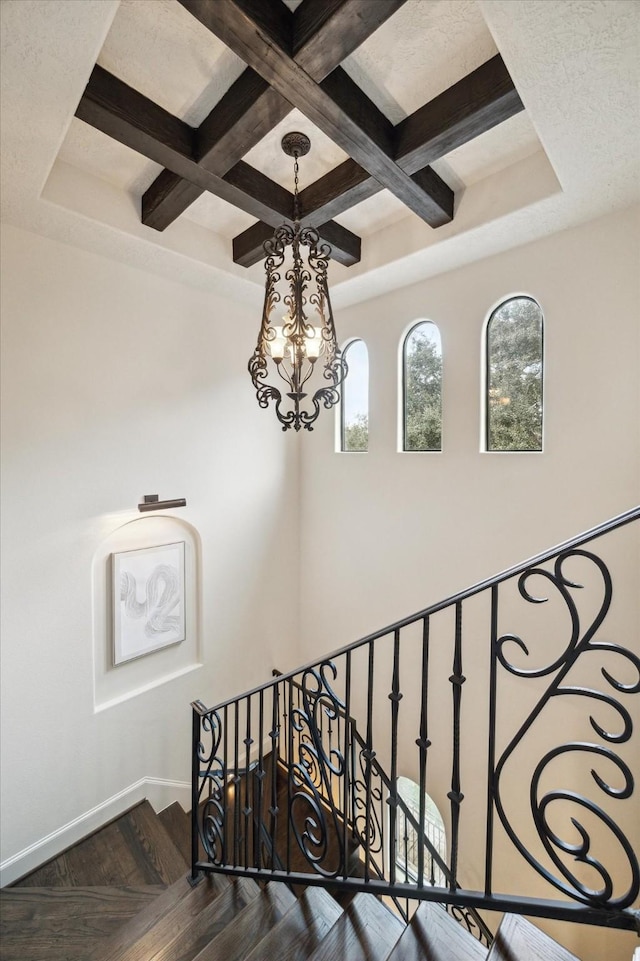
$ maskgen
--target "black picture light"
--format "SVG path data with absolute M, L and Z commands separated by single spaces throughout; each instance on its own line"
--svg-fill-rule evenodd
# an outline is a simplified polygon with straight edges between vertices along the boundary
M 137 505 L 140 512 L 144 512 L 162 509 L 168 509 L 182 507 L 186 506 L 186 498 L 171 499 L 160 501 L 156 493 L 151 495 L 144 495 L 142 502 Z

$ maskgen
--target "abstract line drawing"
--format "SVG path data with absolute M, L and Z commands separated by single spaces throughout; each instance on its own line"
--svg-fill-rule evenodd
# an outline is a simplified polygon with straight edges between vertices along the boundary
M 112 554 L 113 634 L 113 661 L 116 665 L 185 640 L 185 613 L 184 542 L 169 544 Z

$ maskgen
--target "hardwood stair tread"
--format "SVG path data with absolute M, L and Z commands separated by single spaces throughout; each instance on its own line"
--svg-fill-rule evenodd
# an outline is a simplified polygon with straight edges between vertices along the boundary
M 233 923 L 228 926 L 195 956 L 194 961 L 244 961 L 257 944 L 262 940 L 296 903 L 295 897 L 283 883 L 269 883 L 253 901 L 238 914 Z M 268 961 L 274 961 L 280 958 L 277 950 Z
M 159 812 L 158 817 L 164 828 L 176 847 L 181 853 L 187 864 L 191 863 L 191 818 L 183 809 L 179 802 L 175 802 Z
M 573 954 L 525 918 L 517 915 L 506 914 L 502 919 L 491 948 L 487 957 L 487 961 L 543 961 L 580 961 Z
M 44 889 L 35 888 L 11 889 L 2 895 L 2 921 L 0 925 L 1 954 L 4 961 L 85 961 L 96 946 L 105 942 L 164 889 L 155 886 L 143 888 L 99 888 L 73 889 L 59 888 Z
M 202 907 L 223 893 L 231 883 L 227 878 L 219 875 L 210 875 L 193 888 L 189 885 L 185 875 L 168 888 L 116 932 L 109 941 L 95 947 L 94 951 L 88 956 L 88 961 L 121 961 L 125 958 L 142 957 L 147 961 L 147 954 L 140 954 L 139 945 L 143 945 L 148 937 L 148 946 L 157 943 L 157 951 L 175 932 L 172 925 L 184 907 L 185 913 L 192 915 L 198 906 Z
M 487 949 L 476 939 L 439 904 L 434 902 L 422 902 L 404 931 L 397 944 L 389 956 L 388 961 L 487 961 Z M 522 961 L 519 955 L 512 955 L 509 961 Z
M 90 917 L 107 914 L 128 919 L 161 894 L 165 888 L 161 885 L 131 886 L 44 887 L 7 888 L 0 890 L 0 916 L 3 922 L 45 921 L 51 919 Z
M 186 923 L 184 917 L 186 901 L 181 903 L 181 918 L 172 921 L 170 930 L 167 934 L 165 942 L 156 953 L 149 951 L 143 954 L 137 952 L 134 957 L 150 961 L 190 961 L 222 931 L 231 924 L 237 915 L 261 893 L 258 885 L 251 879 L 239 878 L 234 882 L 228 885 L 226 890 L 200 910 L 189 917 Z M 123 957 L 129 960 L 131 954 L 127 953 Z
M 188 871 L 187 863 L 173 843 L 147 801 L 143 802 L 17 882 L 17 887 L 122 886 L 130 885 L 171 884 Z
M 358 893 L 324 938 L 322 942 L 311 956 L 310 961 L 385 961 L 406 927 L 389 909 L 371 894 Z
M 311 955 L 343 913 L 336 901 L 324 889 L 317 887 L 308 887 L 301 896 L 284 916 L 255 947 L 246 957 L 245 961 L 291 961 L 306 961 Z
M 183 877 L 188 870 L 189 865 L 169 836 L 147 800 L 131 811 L 119 822 L 120 829 L 129 844 L 151 868 L 151 873 L 155 872 L 164 884 L 171 884 Z

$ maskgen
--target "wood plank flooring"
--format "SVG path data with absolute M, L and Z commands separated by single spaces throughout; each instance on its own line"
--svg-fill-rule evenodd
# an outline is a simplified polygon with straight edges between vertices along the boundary
M 160 821 L 187 864 L 191 864 L 191 820 L 190 815 L 186 813 L 178 802 L 174 802 L 157 815 Z
M 341 915 L 342 910 L 331 896 L 321 888 L 309 887 L 273 928 L 269 931 L 246 957 L 245 961 L 291 961 L 306 961 Z
M 352 961 L 386 961 L 391 951 L 404 932 L 405 927 L 398 917 L 372 896 L 364 893 L 359 893 L 354 897 L 347 910 L 343 912 L 322 942 L 311 956 L 311 961 L 333 961 L 340 958 Z
M 523 917 L 514 915 L 504 915 L 488 957 L 486 961 L 537 961 L 541 959 L 548 961 L 579 961 L 576 957 L 566 949 Z
M 482 961 L 487 958 L 487 950 L 474 938 L 438 904 L 424 901 L 419 907 L 395 949 L 390 953 L 388 961 L 466 961 Z M 515 957 L 510 961 L 516 961 Z

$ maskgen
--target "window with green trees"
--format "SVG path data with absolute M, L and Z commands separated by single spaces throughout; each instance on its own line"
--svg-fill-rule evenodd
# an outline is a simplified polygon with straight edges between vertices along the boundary
M 543 316 L 539 305 L 532 297 L 518 296 L 505 301 L 493 311 L 487 324 L 486 335 L 486 451 L 542 451 L 543 389 Z
M 441 337 L 437 326 L 432 321 L 422 321 L 412 327 L 405 338 L 402 353 L 402 388 L 403 426 L 402 449 L 406 451 L 440 451 L 442 447 L 442 360 Z
M 348 374 L 343 384 L 340 407 L 341 425 L 341 452 L 366 452 L 368 448 L 368 408 L 369 372 L 368 351 L 365 343 L 358 339 L 350 342 L 342 352 L 348 366 Z

